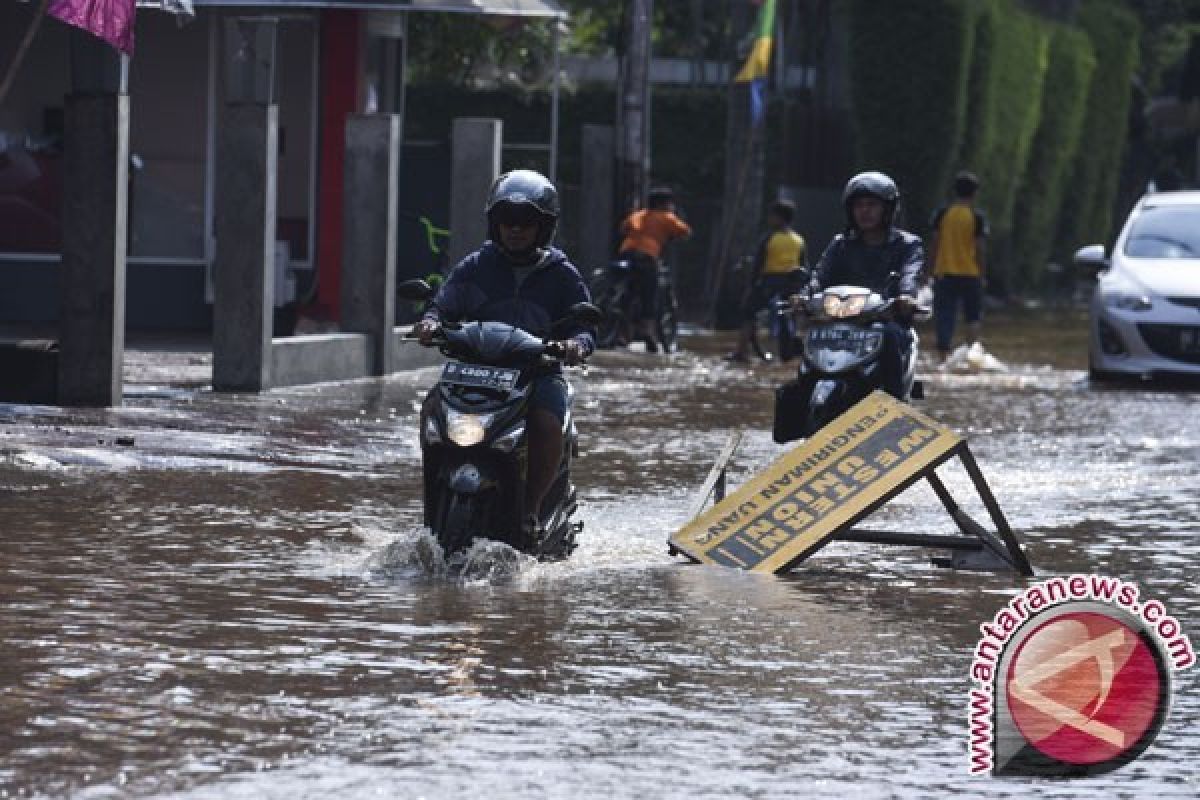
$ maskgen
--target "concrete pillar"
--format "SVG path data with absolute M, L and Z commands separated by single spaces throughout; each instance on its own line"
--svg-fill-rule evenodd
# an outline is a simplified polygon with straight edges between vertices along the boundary
M 400 139 L 400 116 L 391 114 L 352 115 L 346 122 L 344 177 L 345 196 L 341 298 L 341 318 L 343 331 L 368 333 L 372 340 L 371 373 L 377 376 L 390 372 L 394 338 L 391 334 L 395 316 L 396 252 Z
M 488 237 L 484 209 L 487 195 L 492 183 L 501 172 L 502 121 L 495 119 L 471 118 L 457 118 L 453 122 L 450 216 L 449 262 L 452 266 L 478 247 Z
M 220 127 L 217 154 L 213 323 L 213 389 L 219 391 L 260 391 L 270 388 L 270 352 L 273 326 L 278 132 L 278 105 L 271 104 L 241 103 L 226 105 Z
M 216 252 L 213 267 L 214 298 L 213 365 L 213 389 L 219 391 L 261 391 L 271 387 L 278 140 L 278 115 L 275 60 L 277 21 L 273 19 L 230 17 L 225 22 L 223 51 L 225 103 L 219 123 L 216 166 L 215 219 Z
M 582 270 L 585 276 L 590 275 L 591 270 L 604 264 L 613 254 L 616 222 L 613 218 L 614 177 L 614 130 L 612 126 L 584 125 L 582 129 L 582 154 L 581 186 L 578 222 L 579 228 L 579 246 L 576 265 Z
M 58 403 L 74 406 L 116 406 L 121 404 L 125 315 L 129 130 L 129 96 L 119 91 L 120 60 L 102 44 L 92 45 L 82 33 L 71 40 L 75 92 L 65 98 L 64 167 L 65 171 L 62 213 L 62 264 L 60 273 L 59 370 Z

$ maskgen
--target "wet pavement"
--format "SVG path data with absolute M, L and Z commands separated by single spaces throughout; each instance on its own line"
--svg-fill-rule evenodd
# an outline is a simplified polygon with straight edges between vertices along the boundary
M 5 498 L 0 569 L 0 797 L 324 798 L 329 797 L 792 797 L 813 795 L 914 798 L 941 795 L 1192 798 L 1200 795 L 1200 669 L 1177 673 L 1171 716 L 1158 740 L 1142 758 L 1114 773 L 1072 783 L 967 777 L 966 713 L 969 665 L 979 629 L 1023 583 L 1009 574 L 954 573 L 930 566 L 927 551 L 849 544 L 831 546 L 783 578 L 690 566 L 666 554 L 665 537 L 684 523 L 693 494 L 731 430 L 748 431 L 730 475 L 737 484 L 783 451 L 770 440 L 771 394 L 788 367 L 726 365 L 727 338 L 693 334 L 673 358 L 606 352 L 575 382 L 584 454 L 575 465 L 585 531 L 570 561 L 540 566 L 496 547 L 477 546 L 467 573 L 446 570 L 421 531 L 416 409 L 436 369 L 373 380 L 242 395 L 215 395 L 202 388 L 207 353 L 148 348 L 130 355 L 128 401 L 122 409 L 85 411 L 0 405 L 0 488 Z M 1200 394 L 1174 386 L 1089 387 L 1084 370 L 1083 321 L 1077 314 L 1039 314 L 989 323 L 988 348 L 1011 368 L 991 375 L 927 373 L 929 390 L 921 409 L 965 436 L 1041 576 L 1096 571 L 1132 580 L 1200 637 L 1200 478 Z M 872 527 L 949 533 L 952 528 L 931 491 L 916 486 L 872 517 Z M 946 466 L 943 479 L 971 512 L 966 474 Z

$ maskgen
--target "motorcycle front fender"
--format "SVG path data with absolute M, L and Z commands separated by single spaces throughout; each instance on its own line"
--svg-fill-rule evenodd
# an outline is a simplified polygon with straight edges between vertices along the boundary
M 487 489 L 494 487 L 497 483 L 496 477 L 490 474 L 486 468 L 471 462 L 466 462 L 459 465 L 452 470 L 447 481 L 447 488 L 456 493 L 465 495 L 470 494 L 477 494 Z

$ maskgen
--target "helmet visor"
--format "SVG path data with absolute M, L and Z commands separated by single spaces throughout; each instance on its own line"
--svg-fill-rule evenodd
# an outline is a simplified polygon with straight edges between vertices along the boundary
M 529 228 L 538 226 L 542 220 L 542 215 L 534 206 L 527 204 L 501 203 L 492 210 L 491 218 L 494 223 L 500 226 Z

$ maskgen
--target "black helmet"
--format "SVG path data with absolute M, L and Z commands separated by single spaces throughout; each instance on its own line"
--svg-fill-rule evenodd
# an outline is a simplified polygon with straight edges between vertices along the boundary
M 656 209 L 660 210 L 664 208 L 669 204 L 674 202 L 674 193 L 672 189 L 668 187 L 659 187 L 649 190 L 647 197 L 647 207 L 650 209 Z
M 520 169 L 502 174 L 495 180 L 489 193 L 485 210 L 488 221 L 488 235 L 491 240 L 504 250 L 496 228 L 496 212 L 504 206 L 527 206 L 536 211 L 540 218 L 535 248 L 546 247 L 554 235 L 560 211 L 558 192 L 549 180 L 536 171 Z M 531 253 L 508 253 L 516 257 L 526 257 Z
M 852 229 L 856 227 L 851 207 L 854 199 L 861 196 L 871 196 L 880 200 L 885 206 L 884 224 L 891 227 L 900 199 L 900 193 L 894 181 L 884 173 L 876 171 L 870 171 L 857 174 L 848 181 L 843 192 L 842 200 L 847 219 L 848 225 Z

